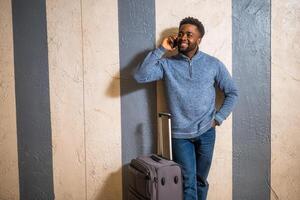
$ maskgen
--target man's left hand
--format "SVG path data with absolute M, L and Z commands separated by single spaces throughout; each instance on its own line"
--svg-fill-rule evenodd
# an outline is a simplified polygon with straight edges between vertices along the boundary
M 214 127 L 219 126 L 218 122 L 215 120 L 213 120 L 212 124 L 212 128 L 216 128 Z

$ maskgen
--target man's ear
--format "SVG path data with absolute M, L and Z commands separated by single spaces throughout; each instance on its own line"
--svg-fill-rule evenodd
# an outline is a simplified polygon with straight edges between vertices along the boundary
M 199 39 L 198 37 L 197 44 L 199 45 L 201 42 L 201 38 L 202 40 L 201 36 Z

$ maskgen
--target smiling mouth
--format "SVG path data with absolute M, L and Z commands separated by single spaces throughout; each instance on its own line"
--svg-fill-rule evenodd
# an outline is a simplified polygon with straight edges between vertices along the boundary
M 184 48 L 188 47 L 188 43 L 184 42 L 180 44 L 180 48 Z

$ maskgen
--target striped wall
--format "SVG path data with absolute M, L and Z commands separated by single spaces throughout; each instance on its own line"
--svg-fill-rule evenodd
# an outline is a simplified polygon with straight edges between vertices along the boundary
M 153 133 L 156 129 L 156 98 L 155 83 L 143 84 L 137 84 L 135 80 L 132 77 L 134 71 L 139 62 L 144 58 L 149 50 L 154 48 L 155 38 L 155 4 L 154 0 L 143 1 L 133 0 L 118 0 L 119 34 L 119 48 L 120 70 L 120 83 L 121 105 L 121 117 L 122 153 L 122 161 L 123 167 L 122 172 L 123 188 L 127 188 L 128 183 L 127 174 L 128 164 L 131 159 L 143 154 L 150 154 L 155 148 L 155 135 Z M 126 199 L 127 195 L 127 190 L 123 190 L 123 199 Z
M 195 16 L 203 22 L 207 32 L 200 46 L 201 50 L 221 59 L 232 74 L 238 85 L 240 92 L 239 102 L 233 114 L 217 130 L 217 137 L 212 167 L 209 177 L 210 188 L 208 200 L 280 199 L 295 200 L 300 199 L 300 148 L 299 133 L 300 113 L 297 107 L 300 84 L 300 25 L 300 5 L 298 0 L 278 1 L 221 0 L 207 1 L 184 0 L 179 2 L 170 1 L 76 0 L 71 2 L 66 0 L 38 1 L 0 0 L 0 196 L 0 200 L 23 199 L 70 199 L 111 200 L 126 199 L 127 167 L 130 160 L 138 155 L 153 152 L 155 148 L 156 111 L 167 111 L 162 83 L 138 84 L 132 79 L 132 73 L 138 63 L 142 61 L 147 52 L 159 44 L 163 37 L 177 31 L 179 21 L 185 16 Z M 219 105 L 222 101 L 222 94 L 216 99 Z
M 239 98 L 233 118 L 233 199 L 270 199 L 271 141 L 271 133 L 270 129 L 271 123 L 271 62 L 270 22 L 271 10 L 271 2 L 268 0 L 244 0 L 246 1 L 233 0 L 233 5 L 232 9 L 233 13 L 233 35 L 233 76 L 239 89 Z
M 50 88 L 51 110 L 52 133 L 53 151 L 53 176 L 55 197 L 58 199 L 86 199 L 86 176 L 85 143 L 84 104 L 84 97 L 83 56 L 82 52 L 83 46 L 83 42 L 81 26 L 81 1 L 74 1 L 71 6 L 67 1 L 47 1 L 47 21 L 49 69 L 49 80 Z
M 298 106 L 300 90 L 300 6 L 299 1 L 293 0 L 286 1 L 272 0 L 272 17 L 271 38 L 272 52 L 271 91 L 271 107 L 272 111 L 271 128 L 271 146 L 272 150 L 271 155 L 271 199 L 288 199 L 295 200 L 300 198 L 300 186 L 299 182 L 300 178 L 300 136 L 299 138 L 300 129 L 298 125 L 300 122 L 300 112 Z
M 10 0 L 1 0 L 0 3 L 0 74 L 0 159 L 0 177 L 1 181 L 0 186 L 0 199 L 10 199 L 12 200 L 19 199 L 19 180 L 17 144 L 16 123 L 16 115 L 15 92 L 14 69 L 13 37 L 11 4 Z
M 18 148 L 19 181 L 20 199 L 33 199 L 54 198 L 53 183 L 52 141 L 51 138 L 52 133 L 51 129 L 50 110 L 49 83 L 48 48 L 47 41 L 46 6 L 44 1 L 35 2 L 33 1 L 12 1 L 13 36 L 14 54 L 15 97 L 16 103 L 17 140 Z
M 75 1 L 70 5 L 70 1 L 47 1 L 49 58 L 51 94 L 53 138 L 54 186 L 57 199 L 118 199 L 122 196 L 121 189 L 121 166 L 120 103 L 119 59 L 118 54 L 118 38 L 117 1 Z

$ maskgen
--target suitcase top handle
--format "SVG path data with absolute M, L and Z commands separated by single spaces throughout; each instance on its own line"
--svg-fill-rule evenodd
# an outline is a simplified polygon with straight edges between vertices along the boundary
M 161 160 L 161 158 L 155 155 L 151 155 L 151 157 L 150 155 L 151 159 L 157 162 L 160 162 Z

